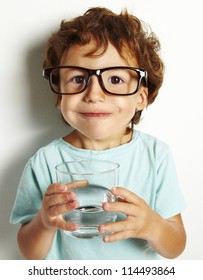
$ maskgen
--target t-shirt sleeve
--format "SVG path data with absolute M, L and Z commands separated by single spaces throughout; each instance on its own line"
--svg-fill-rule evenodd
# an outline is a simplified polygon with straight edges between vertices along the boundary
M 25 167 L 19 185 L 14 205 L 11 213 L 10 220 L 11 223 L 14 224 L 20 223 L 23 224 L 30 222 L 35 216 L 41 207 L 42 199 L 43 196 L 39 186 L 38 180 L 32 167 L 31 162 L 30 160 Z
M 164 152 L 162 151 L 159 162 L 158 161 L 157 168 L 156 193 L 155 211 L 165 218 L 169 218 L 176 215 L 180 213 L 185 209 L 186 205 L 185 201 L 182 194 L 179 184 L 175 165 L 173 157 L 171 152 L 169 148 L 167 147 Z

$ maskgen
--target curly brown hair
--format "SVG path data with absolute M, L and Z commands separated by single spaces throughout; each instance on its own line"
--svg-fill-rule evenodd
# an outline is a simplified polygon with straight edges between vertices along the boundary
M 65 50 L 76 44 L 82 45 L 86 45 L 93 39 L 96 43 L 95 50 L 93 50 L 91 54 L 99 48 L 102 47 L 105 52 L 109 42 L 116 48 L 118 52 L 123 58 L 130 57 L 136 57 L 139 67 L 146 70 L 148 73 L 148 81 L 147 85 L 148 89 L 148 105 L 153 103 L 163 82 L 164 66 L 162 61 L 159 55 L 160 47 L 159 41 L 153 32 L 149 31 L 149 28 L 145 28 L 144 24 L 136 17 L 128 13 L 126 9 L 119 14 L 116 14 L 105 8 L 95 7 L 88 10 L 81 16 L 75 18 L 69 21 L 62 21 L 59 29 L 57 32 L 53 33 L 48 42 L 45 51 L 45 57 L 43 65 L 44 68 L 59 66 L 62 57 Z M 132 123 L 136 124 L 139 123 L 142 111 L 137 111 L 132 119 Z

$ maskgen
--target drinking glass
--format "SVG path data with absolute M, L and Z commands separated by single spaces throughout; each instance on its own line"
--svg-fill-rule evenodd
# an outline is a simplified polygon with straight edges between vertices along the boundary
M 65 162 L 58 165 L 56 167 L 57 182 L 62 183 L 68 183 L 77 180 L 88 180 L 88 185 L 84 187 L 80 187 L 71 189 L 76 195 L 76 199 L 79 203 L 79 207 L 72 211 L 66 213 L 62 216 L 66 221 L 77 224 L 80 228 L 76 231 L 65 231 L 66 234 L 73 237 L 84 238 L 100 237 L 105 235 L 99 233 L 98 228 L 99 225 L 115 222 L 118 215 L 114 212 L 107 212 L 102 207 L 103 202 L 113 202 L 117 201 L 117 197 L 112 194 L 110 190 L 113 187 L 118 185 L 119 164 L 110 161 L 102 160 L 82 160 L 80 161 L 75 161 Z

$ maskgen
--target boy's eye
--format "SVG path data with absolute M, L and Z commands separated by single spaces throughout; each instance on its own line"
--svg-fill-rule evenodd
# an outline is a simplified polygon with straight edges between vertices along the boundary
M 111 82 L 113 84 L 119 84 L 123 82 L 123 81 L 120 77 L 116 76 L 112 76 L 109 80 L 109 82 Z
M 77 76 L 72 79 L 74 83 L 81 84 L 86 82 L 86 80 L 84 76 Z

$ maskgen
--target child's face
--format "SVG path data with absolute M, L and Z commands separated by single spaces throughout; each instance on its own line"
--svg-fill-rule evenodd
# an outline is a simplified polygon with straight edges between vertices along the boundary
M 96 76 L 92 76 L 89 84 L 86 90 L 82 93 L 71 95 L 63 95 L 61 99 L 58 103 L 58 105 L 64 118 L 69 124 L 83 135 L 91 139 L 96 139 L 98 140 L 111 138 L 126 132 L 126 129 L 134 115 L 136 109 L 141 110 L 147 105 L 147 89 L 142 86 L 136 94 L 128 96 L 118 96 L 107 94 L 103 91 Z M 84 46 L 75 45 L 73 46 L 65 52 L 61 60 L 61 65 L 66 66 L 75 66 L 84 67 L 90 69 L 100 69 L 115 66 L 128 66 L 137 67 L 139 66 L 136 60 L 127 61 L 122 58 L 114 47 L 114 46 L 109 43 L 107 50 L 101 55 L 87 55 L 95 44 L 93 42 Z

